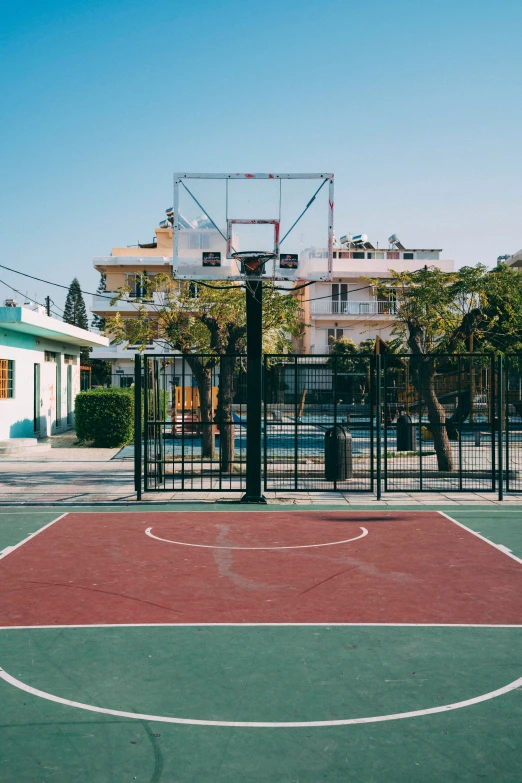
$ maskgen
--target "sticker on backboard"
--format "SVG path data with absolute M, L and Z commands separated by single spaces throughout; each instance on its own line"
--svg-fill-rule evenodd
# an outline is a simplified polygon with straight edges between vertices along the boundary
M 221 252 L 217 251 L 218 252 L 202 252 L 202 263 L 203 267 L 221 267 Z
M 298 254 L 288 254 L 280 254 L 279 265 L 281 269 L 298 269 Z

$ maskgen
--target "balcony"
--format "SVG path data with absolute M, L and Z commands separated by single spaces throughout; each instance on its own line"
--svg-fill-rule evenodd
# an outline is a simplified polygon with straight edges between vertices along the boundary
M 153 293 L 150 301 L 137 301 L 135 296 L 131 294 L 125 296 L 111 305 L 111 296 L 117 297 L 116 293 L 107 292 L 101 295 L 93 295 L 91 311 L 96 312 L 115 314 L 117 312 L 136 313 L 140 304 L 149 304 L 153 310 L 162 304 L 164 296 L 160 293 Z
M 326 299 L 312 302 L 312 315 L 333 315 L 337 316 L 342 315 L 354 316 L 369 315 L 395 315 L 397 311 L 397 303 L 393 301 L 368 300 L 364 301 L 334 301 Z

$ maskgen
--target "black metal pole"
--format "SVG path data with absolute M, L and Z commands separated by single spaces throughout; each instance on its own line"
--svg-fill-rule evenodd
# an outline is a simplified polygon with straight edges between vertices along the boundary
M 381 482 L 381 445 L 381 427 L 382 407 L 381 386 L 382 364 L 382 358 L 380 353 L 376 357 L 376 442 L 377 449 L 376 482 L 376 496 L 377 500 L 381 500 L 382 483 Z
M 498 500 L 503 501 L 504 489 L 503 436 L 503 414 L 504 400 L 503 377 L 503 357 L 501 353 L 498 357 L 498 420 Z
M 263 285 L 262 280 L 247 281 L 246 290 L 247 362 L 247 407 L 246 448 L 246 491 L 241 500 L 242 503 L 267 503 L 266 499 L 262 493 L 262 483 L 261 479 L 262 469 L 262 295 Z
M 142 381 L 141 358 L 141 354 L 136 354 L 135 359 L 135 424 L 134 447 L 135 486 L 138 501 L 141 501 L 142 489 Z

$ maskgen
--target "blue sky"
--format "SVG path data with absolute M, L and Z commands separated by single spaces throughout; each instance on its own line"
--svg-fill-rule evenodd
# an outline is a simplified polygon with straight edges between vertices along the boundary
M 94 290 L 98 281 L 91 257 L 109 254 L 111 247 L 148 240 L 172 199 L 172 171 L 334 171 L 336 176 L 336 234 L 364 232 L 382 244 L 393 231 L 409 246 L 441 247 L 461 265 L 480 261 L 492 265 L 498 255 L 522 248 L 522 60 L 519 49 L 522 9 L 520 0 L 431 2 L 366 0 L 175 2 L 29 0 L 22 4 L 3 4 L 0 29 L 2 185 L 0 200 L 2 263 L 67 285 L 75 274 L 85 289 Z M 36 297 L 50 296 L 63 305 L 63 293 L 1 270 L 0 278 Z M 2 299 L 11 292 L 0 284 Z

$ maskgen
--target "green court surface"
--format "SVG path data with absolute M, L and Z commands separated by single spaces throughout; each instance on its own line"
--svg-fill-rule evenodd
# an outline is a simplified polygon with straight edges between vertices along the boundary
M 74 592 L 65 608 L 71 620 L 63 623 L 56 603 L 56 623 L 15 623 L 0 606 L 0 665 L 6 674 L 0 681 L 0 783 L 53 782 L 117 783 L 134 780 L 149 783 L 308 783 L 352 781 L 395 783 L 449 781 L 521 781 L 522 777 L 522 623 L 447 624 L 375 623 L 294 623 L 214 622 L 211 611 L 204 622 L 83 624 L 84 607 Z M 73 523 L 63 518 L 16 549 L 10 549 L 67 512 L 68 508 L 41 510 L 0 509 L 0 582 L 12 587 L 22 615 L 36 600 L 45 602 L 36 556 L 48 540 L 50 560 L 63 558 L 69 543 L 56 532 L 70 530 Z M 496 544 L 500 551 L 459 527 L 462 540 L 483 548 L 516 575 L 522 553 L 522 513 L 514 508 L 439 507 L 452 518 Z M 97 539 L 86 535 L 102 509 L 69 509 L 85 515 L 75 524 L 85 544 L 86 559 L 96 554 Z M 236 506 L 189 505 L 156 508 L 154 513 L 221 512 L 225 524 Z M 356 544 L 371 579 L 375 563 L 371 533 Z M 127 531 L 135 522 L 145 527 L 149 509 L 125 508 Z M 222 578 L 230 580 L 230 549 L 216 561 Z M 279 507 L 285 518 L 320 509 Z M 251 602 L 254 589 L 244 575 L 240 588 Z M 115 596 L 119 588 L 109 575 L 103 589 Z M 379 581 L 374 600 L 386 602 L 388 595 Z M 272 601 L 272 594 L 258 588 L 255 601 Z M 405 520 L 415 519 L 422 507 L 404 509 Z M 121 558 L 112 541 L 107 542 L 108 558 Z M 173 561 L 187 559 L 181 547 L 173 547 Z M 25 565 L 21 575 L 8 570 L 8 563 Z M 474 565 L 460 560 L 450 567 L 462 571 Z M 346 515 L 348 509 L 329 506 L 324 511 Z M 121 508 L 103 508 L 103 515 L 123 513 Z M 409 578 L 395 569 L 393 583 Z M 333 577 L 340 573 L 339 561 L 332 559 Z M 343 595 L 348 609 L 358 596 Z M 357 510 L 350 506 L 350 519 L 356 521 Z M 376 503 L 360 510 L 380 511 Z M 236 613 L 243 606 L 238 591 Z M 90 567 L 78 561 L 78 571 Z M 195 595 L 203 583 L 194 582 Z M 169 546 L 148 541 L 147 546 Z M 129 565 L 122 557 L 121 570 Z

